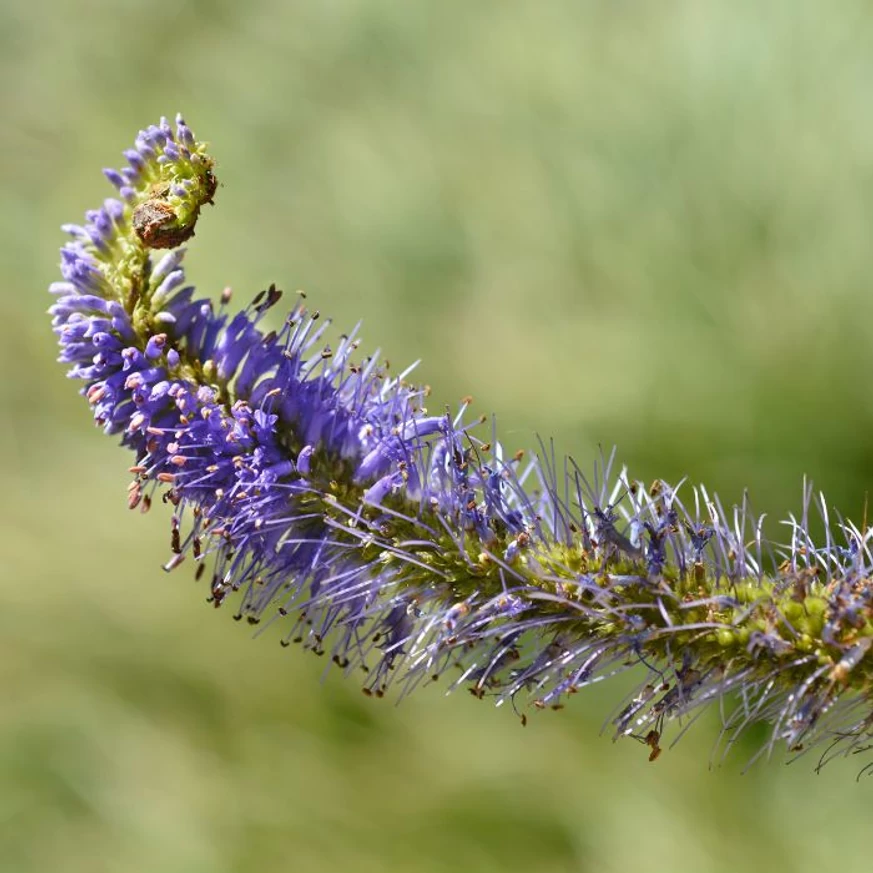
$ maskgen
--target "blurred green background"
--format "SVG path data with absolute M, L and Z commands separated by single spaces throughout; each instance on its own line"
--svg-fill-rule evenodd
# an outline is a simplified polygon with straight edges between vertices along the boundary
M 750 738 L 721 769 L 707 766 L 719 719 L 710 712 L 679 745 L 650 766 L 644 747 L 598 735 L 603 720 L 624 689 L 621 684 L 580 694 L 564 712 L 536 716 L 524 731 L 510 713 L 430 688 L 395 708 L 332 676 L 320 685 L 322 662 L 262 640 L 210 608 L 187 574 L 164 575 L 168 522 L 159 507 L 146 519 L 124 510 L 127 458 L 90 425 L 88 410 L 55 361 L 44 287 L 57 276 L 58 227 L 110 193 L 99 168 L 116 164 L 139 128 L 179 109 L 213 147 L 223 188 L 198 229 L 188 272 L 204 291 L 231 285 L 244 298 L 274 280 L 289 290 L 300 288 L 342 328 L 364 318 L 364 337 L 398 364 L 420 358 L 437 406 L 472 393 L 481 412 L 496 411 L 509 448 L 531 446 L 540 432 L 586 465 L 613 443 L 635 477 L 701 480 L 732 502 L 749 486 L 755 508 L 777 519 L 799 506 L 802 475 L 809 474 L 842 512 L 858 517 L 873 479 L 873 294 L 873 12 L 866 2 L 516 2 L 342 0 L 4 2 L 0 9 L 0 316 L 0 538 L 4 586 L 0 615 L 0 867 L 3 873 L 323 871 L 607 871 L 867 870 L 870 780 L 853 781 L 862 761 L 840 763 L 815 776 L 812 759 L 740 769 L 760 738 Z

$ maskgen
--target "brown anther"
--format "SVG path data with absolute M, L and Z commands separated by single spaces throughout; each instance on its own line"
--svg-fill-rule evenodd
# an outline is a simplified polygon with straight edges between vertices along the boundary
M 655 761 L 661 754 L 662 750 L 659 744 L 660 738 L 660 732 L 654 729 L 649 731 L 644 740 L 645 744 L 649 746 L 651 750 L 649 757 L 649 762 Z
M 175 482 L 175 475 L 171 473 L 163 472 L 158 473 L 156 477 L 159 482 L 171 484 Z

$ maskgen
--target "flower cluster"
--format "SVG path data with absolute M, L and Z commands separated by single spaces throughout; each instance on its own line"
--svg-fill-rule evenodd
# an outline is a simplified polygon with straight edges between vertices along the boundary
M 53 323 L 70 376 L 81 381 L 96 422 L 134 452 L 128 506 L 148 510 L 156 493 L 172 507 L 169 571 L 190 559 L 216 607 L 232 602 L 236 619 L 273 625 L 282 645 L 297 643 L 362 678 L 365 694 L 378 696 L 441 680 L 512 706 L 524 723 L 527 706 L 560 708 L 568 696 L 607 676 L 635 668 L 642 678 L 635 692 L 612 717 L 616 736 L 635 736 L 657 757 L 667 722 L 689 720 L 708 702 L 722 700 L 724 748 L 755 721 L 771 723 L 767 754 L 779 742 L 798 752 L 825 740 L 824 759 L 865 749 L 873 732 L 873 590 L 868 532 L 844 523 L 829 525 L 825 500 L 806 489 L 801 517 L 790 521 L 791 540 L 784 548 L 767 542 L 746 504 L 727 510 L 701 486 L 686 500 L 660 480 L 645 488 L 605 458 L 591 477 L 544 445 L 535 459 L 505 456 L 493 431 L 483 439 L 465 401 L 457 412 L 428 413 L 426 390 L 390 373 L 375 357 L 360 357 L 354 332 L 327 346 L 324 323 L 298 299 L 278 330 L 265 330 L 261 321 L 282 295 L 273 285 L 237 314 L 229 312 L 230 292 L 216 306 L 185 283 L 180 244 L 192 235 L 201 209 L 217 191 L 212 159 L 180 117 L 141 131 L 122 171 L 104 171 L 119 194 L 66 228 L 72 239 L 61 250 L 62 281 L 54 283 Z M 807 515 L 816 509 L 826 522 L 824 543 L 813 542 Z

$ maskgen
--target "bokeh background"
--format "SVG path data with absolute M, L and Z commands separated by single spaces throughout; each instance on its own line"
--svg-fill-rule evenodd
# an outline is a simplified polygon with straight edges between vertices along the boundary
M 0 7 L 0 478 L 0 869 L 5 873 L 323 871 L 608 871 L 868 870 L 870 779 L 856 783 L 857 759 L 813 774 L 814 760 L 776 761 L 739 773 L 761 736 L 749 738 L 721 768 L 708 766 L 718 715 L 710 712 L 681 743 L 650 766 L 644 746 L 598 734 L 622 684 L 586 692 L 561 713 L 538 715 L 528 725 L 469 697 L 424 690 L 399 706 L 365 699 L 355 685 L 321 675 L 324 663 L 260 639 L 211 608 L 185 572 L 165 576 L 166 518 L 126 512 L 127 458 L 90 425 L 88 411 L 58 364 L 45 310 L 62 237 L 58 228 L 109 193 L 99 168 L 117 164 L 139 127 L 180 109 L 220 160 L 218 206 L 204 215 L 188 260 L 189 274 L 206 291 L 230 285 L 243 297 L 273 282 L 300 289 L 341 328 L 365 319 L 364 337 L 398 364 L 417 359 L 439 405 L 472 393 L 478 410 L 497 412 L 505 443 L 515 450 L 548 435 L 585 465 L 614 443 L 635 477 L 702 480 L 732 503 L 748 485 L 754 506 L 776 521 L 799 505 L 802 475 L 811 476 L 840 511 L 858 518 L 873 480 L 873 246 L 873 13 L 865 2 L 723 2 L 356 0 L 214 2 L 183 0 L 6 0 Z

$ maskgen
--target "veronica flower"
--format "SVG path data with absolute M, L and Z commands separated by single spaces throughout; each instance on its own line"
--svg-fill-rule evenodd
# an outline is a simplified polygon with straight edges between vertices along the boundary
M 802 513 L 789 519 L 787 545 L 768 543 L 747 504 L 727 509 L 703 487 L 681 491 L 661 481 L 644 488 L 607 458 L 587 476 L 571 459 L 558 461 L 549 446 L 533 459 L 504 455 L 491 422 L 470 418 L 466 402 L 456 412 L 426 409 L 428 391 L 359 352 L 356 331 L 343 335 L 334 349 L 325 343 L 326 323 L 297 299 L 279 329 L 266 331 L 260 324 L 283 295 L 273 285 L 235 314 L 227 292 L 216 306 L 185 283 L 182 245 L 217 191 L 212 159 L 180 117 L 139 132 L 124 169 L 104 171 L 119 193 L 66 230 L 72 238 L 61 250 L 62 281 L 52 284 L 54 326 L 70 376 L 81 381 L 96 423 L 134 453 L 127 505 L 147 511 L 157 495 L 171 510 L 169 572 L 187 560 L 207 588 L 210 602 L 253 624 L 265 623 L 282 645 L 298 644 L 361 680 L 365 694 L 378 696 L 439 681 L 506 704 L 525 722 L 528 708 L 560 708 L 569 696 L 601 679 L 635 668 L 641 673 L 638 688 L 612 715 L 615 736 L 635 736 L 656 759 L 668 724 L 690 721 L 709 702 L 721 701 L 724 750 L 755 721 L 771 724 L 763 754 L 782 743 L 795 752 L 825 742 L 822 760 L 868 748 L 872 731 L 873 562 L 869 530 L 829 517 L 824 498 L 805 487 Z M 809 515 L 814 511 L 825 521 L 822 541 L 812 540 Z

